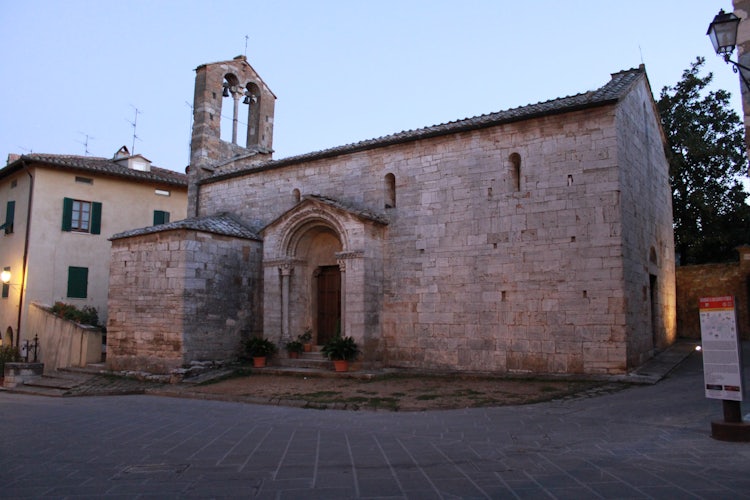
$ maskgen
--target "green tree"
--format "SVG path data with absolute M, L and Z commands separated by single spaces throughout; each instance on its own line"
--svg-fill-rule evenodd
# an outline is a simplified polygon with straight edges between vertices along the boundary
M 737 246 L 750 243 L 750 207 L 747 202 L 748 194 L 743 190 L 742 179 L 747 170 L 747 162 L 743 123 L 729 105 L 730 93 L 724 90 L 706 91 L 714 76 L 710 73 L 701 77 L 700 71 L 705 59 L 698 57 L 674 87 L 663 87 L 657 104 L 669 145 L 670 178 L 673 196 L 675 247 L 683 265 L 734 260 Z

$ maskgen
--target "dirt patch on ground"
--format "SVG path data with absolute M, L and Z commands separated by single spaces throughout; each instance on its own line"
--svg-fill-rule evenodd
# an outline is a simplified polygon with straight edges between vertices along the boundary
M 346 378 L 328 378 L 281 375 L 251 374 L 191 388 L 193 394 L 272 404 L 287 404 L 295 406 L 318 408 L 361 409 L 380 409 L 396 411 L 414 411 L 525 404 L 562 398 L 588 396 L 622 389 L 621 384 L 585 381 L 500 379 L 498 378 L 431 376 L 389 376 L 366 380 Z

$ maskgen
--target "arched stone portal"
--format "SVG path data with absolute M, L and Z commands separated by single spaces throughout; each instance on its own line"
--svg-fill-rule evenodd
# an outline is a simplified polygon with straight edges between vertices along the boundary
M 289 292 L 290 301 L 289 320 L 291 339 L 296 336 L 294 332 L 301 332 L 308 328 L 313 329 L 313 342 L 321 345 L 341 331 L 342 317 L 341 274 L 336 255 L 342 251 L 341 241 L 336 231 L 326 224 L 319 222 L 315 224 L 306 224 L 300 230 L 301 236 L 292 240 L 296 247 L 288 249 L 291 258 L 296 262 L 294 282 Z
M 388 220 L 375 214 L 353 210 L 334 200 L 317 196 L 306 196 L 295 207 L 278 218 L 263 229 L 263 251 L 264 271 L 263 294 L 263 334 L 281 345 L 294 339 L 308 328 L 312 330 L 314 342 L 320 344 L 337 334 L 352 336 L 370 363 L 380 357 L 380 317 L 382 302 L 383 231 Z

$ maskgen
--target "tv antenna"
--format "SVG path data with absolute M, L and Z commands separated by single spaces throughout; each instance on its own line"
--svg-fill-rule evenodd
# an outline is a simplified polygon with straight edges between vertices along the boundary
M 76 141 L 80 144 L 84 144 L 84 152 L 85 156 L 89 156 L 90 152 L 88 148 L 89 141 L 95 139 L 95 137 L 91 136 L 88 134 L 79 131 L 78 133 L 85 136 L 85 141 Z
M 133 128 L 133 138 L 131 151 L 130 152 L 133 156 L 135 152 L 135 143 L 136 139 L 140 140 L 136 133 L 137 127 L 137 121 L 138 115 L 143 113 L 136 107 L 132 105 L 130 106 L 135 110 L 134 119 L 132 122 L 128 120 Z
M 247 35 L 245 35 L 245 48 L 244 55 L 246 59 L 247 57 L 247 48 L 249 36 Z

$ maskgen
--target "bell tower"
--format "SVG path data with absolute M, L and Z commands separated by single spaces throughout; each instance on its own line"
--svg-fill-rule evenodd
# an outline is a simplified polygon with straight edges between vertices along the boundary
M 270 160 L 272 156 L 274 107 L 276 97 L 247 61 L 246 56 L 237 56 L 232 60 L 201 65 L 196 70 L 194 97 L 188 196 L 188 217 L 198 215 L 198 181 L 221 171 L 223 166 L 254 163 Z M 222 125 L 230 130 L 222 131 Z

